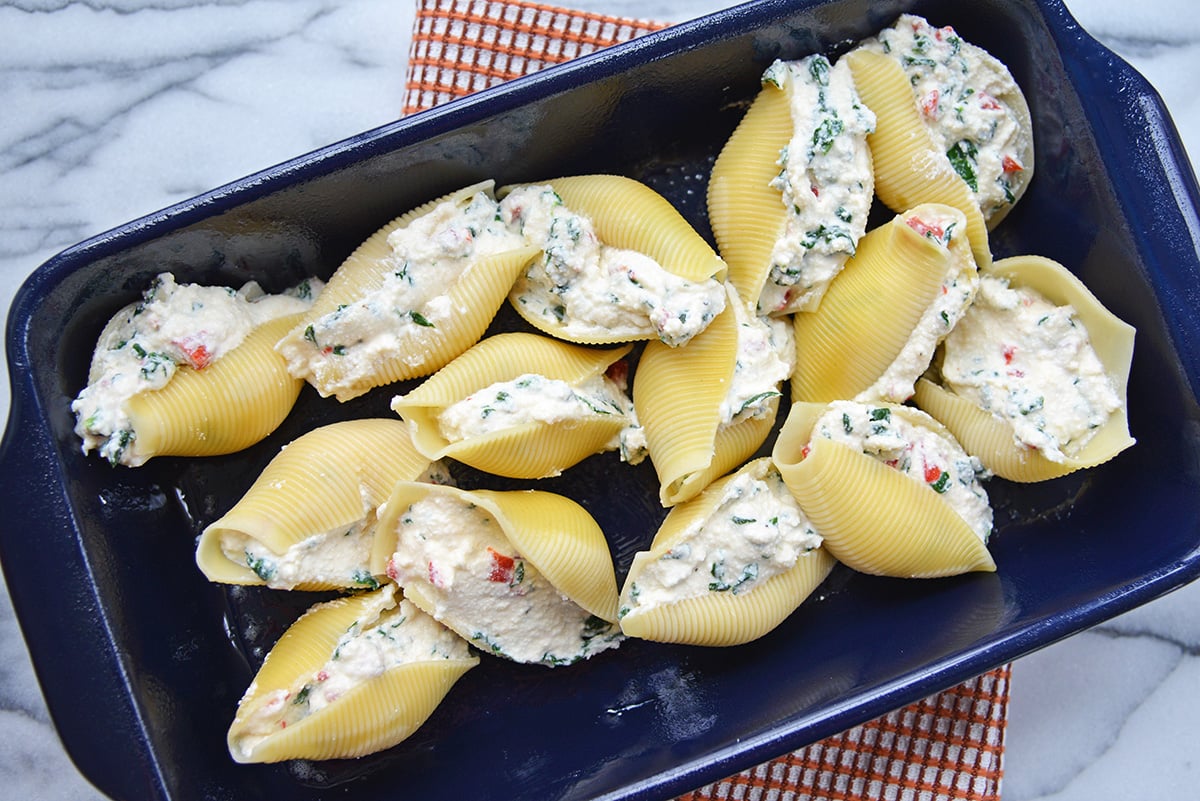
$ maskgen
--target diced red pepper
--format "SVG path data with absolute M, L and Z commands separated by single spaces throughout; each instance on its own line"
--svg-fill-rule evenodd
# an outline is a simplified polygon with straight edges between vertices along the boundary
M 1001 107 L 1000 103 L 994 98 L 985 93 L 981 92 L 979 95 L 981 108 L 987 110 L 999 110 Z
M 435 587 L 442 588 L 445 586 L 442 576 L 431 560 L 427 564 L 427 574 L 429 583 Z
M 1016 350 L 1015 346 L 1011 345 L 1004 345 L 1002 351 L 1005 364 L 1011 364 L 1015 354 Z
M 943 229 L 938 225 L 928 223 L 917 217 L 911 217 L 906 221 L 908 226 L 914 230 L 919 234 L 926 237 L 933 236 L 939 240 L 943 239 L 945 234 Z
M 320 670 L 315 677 L 318 682 L 323 682 L 329 679 L 329 674 L 324 670 Z
M 811 443 L 806 443 L 803 447 L 800 453 L 800 456 L 802 460 L 808 457 L 811 451 Z
M 172 342 L 179 349 L 190 366 L 197 370 L 202 370 L 212 362 L 212 356 L 201 336 L 197 333 Z
M 1002 169 L 1004 173 L 1009 174 L 1016 172 L 1020 172 L 1024 170 L 1024 166 L 1010 155 L 1005 155 L 1002 160 Z
M 940 95 L 939 90 L 935 88 L 926 95 L 921 104 L 922 111 L 925 116 L 931 118 L 937 115 L 939 107 L 939 99 Z
M 499 553 L 490 547 L 486 548 L 491 556 L 491 566 L 489 574 L 489 581 L 500 583 L 511 584 L 514 574 L 515 561 L 512 557 Z
M 934 483 L 941 477 L 942 471 L 939 467 L 931 465 L 926 465 L 924 473 L 924 478 L 927 483 Z
M 819 187 L 815 184 L 810 186 L 812 194 L 816 197 L 820 197 L 820 192 Z
M 394 557 L 388 559 L 386 566 L 386 575 L 394 581 L 398 581 L 399 577 L 398 569 L 395 567 Z

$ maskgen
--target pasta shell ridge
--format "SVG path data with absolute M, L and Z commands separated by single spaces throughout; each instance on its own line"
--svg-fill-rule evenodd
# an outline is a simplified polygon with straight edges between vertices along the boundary
M 876 114 L 877 130 L 867 137 L 874 160 L 876 194 L 887 207 L 898 213 L 925 202 L 943 203 L 957 207 L 967 218 L 967 233 L 977 264 L 982 267 L 992 262 L 987 226 L 979 206 L 966 183 L 954 170 L 945 154 L 938 150 L 923 122 L 904 70 L 892 57 L 857 47 L 845 55 L 863 103 Z
M 711 224 L 719 251 L 729 268 L 729 280 L 750 305 L 756 305 L 771 266 L 770 260 L 775 243 L 786 227 L 786 214 L 780 191 L 769 185 L 778 172 L 779 153 L 789 142 L 794 130 L 788 95 L 776 86 L 765 86 L 759 93 L 718 156 L 711 173 L 707 194 L 707 205 Z
M 135 395 L 127 401 L 127 410 L 137 437 L 131 445 L 135 456 L 144 460 L 156 456 L 209 456 L 233 453 L 257 443 L 274 431 L 290 412 L 298 396 L 303 382 L 289 375 L 284 361 L 273 351 L 274 342 L 295 323 L 297 315 L 289 315 L 265 323 L 250 332 L 240 345 L 202 370 L 181 366 L 169 383 L 160 389 Z
M 635 411 L 644 430 L 649 454 L 663 488 L 660 498 L 679 497 L 681 484 L 691 475 L 705 471 L 712 462 L 715 451 L 715 439 L 720 420 L 720 406 L 728 391 L 735 367 L 737 340 L 736 320 L 732 308 L 728 307 L 683 348 L 671 348 L 656 341 L 648 342 L 639 361 L 632 392 Z
M 814 312 L 793 315 L 798 361 L 791 380 L 793 401 L 822 402 L 852 398 L 873 385 L 900 353 L 926 308 L 930 305 L 953 263 L 951 251 L 910 229 L 901 216 L 867 233 Z
M 501 492 L 480 489 L 474 493 L 501 523 L 507 538 L 561 593 L 592 614 L 610 622 L 616 622 L 618 595 L 613 560 L 604 534 L 597 522 L 581 505 L 564 496 L 537 490 Z

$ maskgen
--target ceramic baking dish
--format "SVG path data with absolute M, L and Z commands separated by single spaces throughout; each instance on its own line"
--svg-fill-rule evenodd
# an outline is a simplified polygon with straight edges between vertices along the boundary
M 509 799 L 664 799 L 891 710 L 1118 614 L 1194 579 L 1200 569 L 1200 430 L 1195 391 L 1200 377 L 1196 182 L 1168 115 L 1148 83 L 1082 31 L 1058 0 L 977 0 L 973 2 L 767 2 L 722 11 L 372 131 L 241 180 L 81 243 L 43 264 L 18 292 L 7 329 L 13 404 L 0 458 L 0 495 L 6 515 L 0 546 L 6 578 L 51 714 L 69 753 L 85 776 L 116 799 L 504 798 Z M 1138 328 L 1128 414 L 1137 445 L 1106 466 L 1041 485 L 988 484 L 996 511 L 995 574 L 930 581 L 886 580 L 836 570 L 816 596 L 768 637 L 726 650 L 676 647 L 634 641 L 584 664 L 552 670 L 491 659 L 465 677 L 422 729 L 395 749 L 356 761 L 242 766 L 229 759 L 224 738 L 238 699 L 273 640 L 314 596 L 209 585 L 194 565 L 195 537 L 236 499 L 279 446 L 323 421 L 389 413 L 387 389 L 341 405 L 305 390 L 292 415 L 270 439 L 238 455 L 200 460 L 160 458 L 139 469 L 118 469 L 79 452 L 69 402 L 84 384 L 91 348 L 104 321 L 164 269 L 187 281 L 238 285 L 251 278 L 276 291 L 307 275 L 327 276 L 362 239 L 400 212 L 444 192 L 490 177 L 499 184 L 587 172 L 617 172 L 643 179 L 671 199 L 706 237 L 704 190 L 708 169 L 772 60 L 822 51 L 836 56 L 907 9 L 953 27 L 1009 64 L 1031 103 L 1038 156 L 1033 186 L 991 239 L 996 256 L 1038 252 L 1068 265 L 1113 312 Z M 620 579 L 661 518 L 652 471 L 598 456 L 546 485 L 584 502 L 608 533 Z M 462 483 L 483 485 L 488 479 L 466 473 Z

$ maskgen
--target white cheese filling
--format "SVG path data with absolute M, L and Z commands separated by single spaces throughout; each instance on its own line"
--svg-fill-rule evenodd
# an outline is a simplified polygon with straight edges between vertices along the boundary
M 621 610 L 621 615 L 716 592 L 749 593 L 773 577 L 791 570 L 801 557 L 821 546 L 823 540 L 798 505 L 777 471 L 764 459 L 762 469 L 746 471 L 733 478 L 725 487 L 719 502 L 709 515 L 693 523 L 674 546 L 655 561 L 647 563 L 630 588 L 629 599 L 632 606 Z
M 940 426 L 924 412 L 906 407 L 901 414 L 888 407 L 849 401 L 838 401 L 830 404 L 814 424 L 812 436 L 843 443 L 875 458 L 937 492 L 985 543 L 992 529 L 992 511 L 980 479 L 987 473 L 977 458 L 968 455 L 948 433 L 939 433 Z M 929 422 L 925 426 L 908 418 L 910 414 L 917 420 Z
M 760 314 L 779 314 L 816 309 L 829 284 L 856 250 L 858 241 L 864 235 L 874 191 L 874 177 L 867 135 L 875 130 L 875 115 L 860 102 L 849 66 L 842 61 L 831 67 L 826 57 L 815 54 L 796 62 L 776 61 L 764 74 L 763 83 L 772 83 L 787 92 L 795 131 L 780 155 L 781 171 L 770 185 L 781 191 L 781 200 L 787 212 L 785 229 L 773 247 L 771 270 L 757 303 Z
M 395 667 L 405 664 L 444 659 L 469 659 L 470 651 L 466 642 L 405 599 L 395 602 L 395 585 L 384 585 L 360 618 L 354 622 L 340 639 L 324 665 L 313 675 L 300 677 L 292 687 L 278 689 L 269 694 L 246 720 L 236 746 L 244 758 L 249 758 L 256 746 L 268 737 L 330 705 L 351 690 Z M 257 690 L 253 683 L 245 695 L 250 696 Z
M 313 278 L 282 295 L 268 295 L 253 281 L 236 290 L 227 287 L 177 283 L 171 273 L 161 273 L 138 301 L 125 307 L 112 317 L 99 337 L 90 366 L 88 384 L 71 404 L 77 419 L 75 433 L 81 437 L 84 454 L 95 449 L 112 464 L 139 465 L 145 461 L 133 445 L 137 437 L 124 405 L 133 395 L 164 388 L 182 365 L 201 371 L 239 345 L 254 328 L 276 318 L 306 310 L 324 285 Z
M 758 316 L 751 313 L 747 306 L 741 302 L 730 285 L 729 303 L 733 306 L 737 323 L 737 352 L 734 371 L 728 392 L 720 407 L 720 427 L 724 428 L 743 420 L 762 416 L 768 413 L 772 399 L 780 397 L 779 385 L 791 377 L 796 361 L 796 350 L 793 326 L 789 321 Z
M 945 342 L 941 376 L 951 390 L 1011 425 L 1018 443 L 1041 452 L 1047 459 L 1059 463 L 1078 454 L 1100 428 L 1124 405 L 1091 344 L 1088 332 L 1070 305 L 1056 306 L 1035 290 L 1009 286 L 1005 280 L 985 275 L 977 299 Z
M 560 593 L 535 567 L 514 550 L 495 519 L 482 508 L 445 495 L 433 494 L 413 504 L 398 516 L 396 550 L 388 563 L 388 575 L 402 586 L 422 585 L 423 594 L 435 599 L 434 617 L 486 652 L 519 662 L 555 666 L 573 663 L 619 645 L 622 638 L 618 627 L 593 615 Z
M 979 278 L 967 237 L 965 216 L 945 206 L 946 214 L 940 214 L 928 207 L 923 207 L 920 214 L 910 213 L 905 222 L 919 233 L 949 249 L 953 257 L 951 266 L 932 302 L 925 309 L 899 354 L 873 385 L 856 396 L 855 400 L 866 402 L 875 401 L 904 402 L 913 395 L 916 381 L 928 367 L 938 346 L 949 334 L 967 311 L 978 290 Z
M 1020 160 L 1028 150 L 1031 135 L 1005 98 L 1020 92 L 1007 68 L 985 51 L 962 40 L 951 27 L 934 28 L 922 17 L 906 14 L 864 46 L 894 56 L 908 74 L 922 117 L 935 142 L 973 192 L 986 218 L 1013 204 L 1024 166 Z
M 672 347 L 684 344 L 705 328 L 724 307 L 726 291 L 715 278 L 696 283 L 670 273 L 650 257 L 634 251 L 607 246 L 598 239 L 590 219 L 567 208 L 550 186 L 523 186 L 514 190 L 502 200 L 506 218 L 520 231 L 529 244 L 543 249 L 543 256 L 533 262 L 514 287 L 513 298 L 527 313 L 548 323 L 568 337 L 584 340 L 616 335 L 626 340 L 654 336 Z

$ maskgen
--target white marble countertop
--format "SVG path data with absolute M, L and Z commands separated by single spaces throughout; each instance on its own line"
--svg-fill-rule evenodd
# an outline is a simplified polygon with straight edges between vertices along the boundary
M 7 309 L 18 286 L 33 269 L 60 250 L 99 232 L 268 166 L 392 120 L 402 106 L 408 40 L 413 18 L 412 0 L 31 0 L 0 2 L 0 308 Z M 1006 801 L 1034 799 L 1195 798 L 1200 786 L 1200 748 L 1191 726 L 1200 716 L 1200 598 L 1200 585 L 1194 585 L 1018 661 L 1014 668 L 1003 794 Z M 1190 153 L 1200 153 L 1200 98 L 1193 83 L 1200 72 L 1200 17 L 1192 0 L 1067 0 L 1083 26 L 1141 71 L 1163 95 Z M 52 728 L 6 593 L 0 591 L 0 786 L 5 797 L 53 801 L 100 798 L 65 756 Z M 670 21 L 686 19 L 727 5 L 721 0 L 565 0 L 572 7 Z M 8 387 L 0 388 L 0 413 L 8 414 Z

